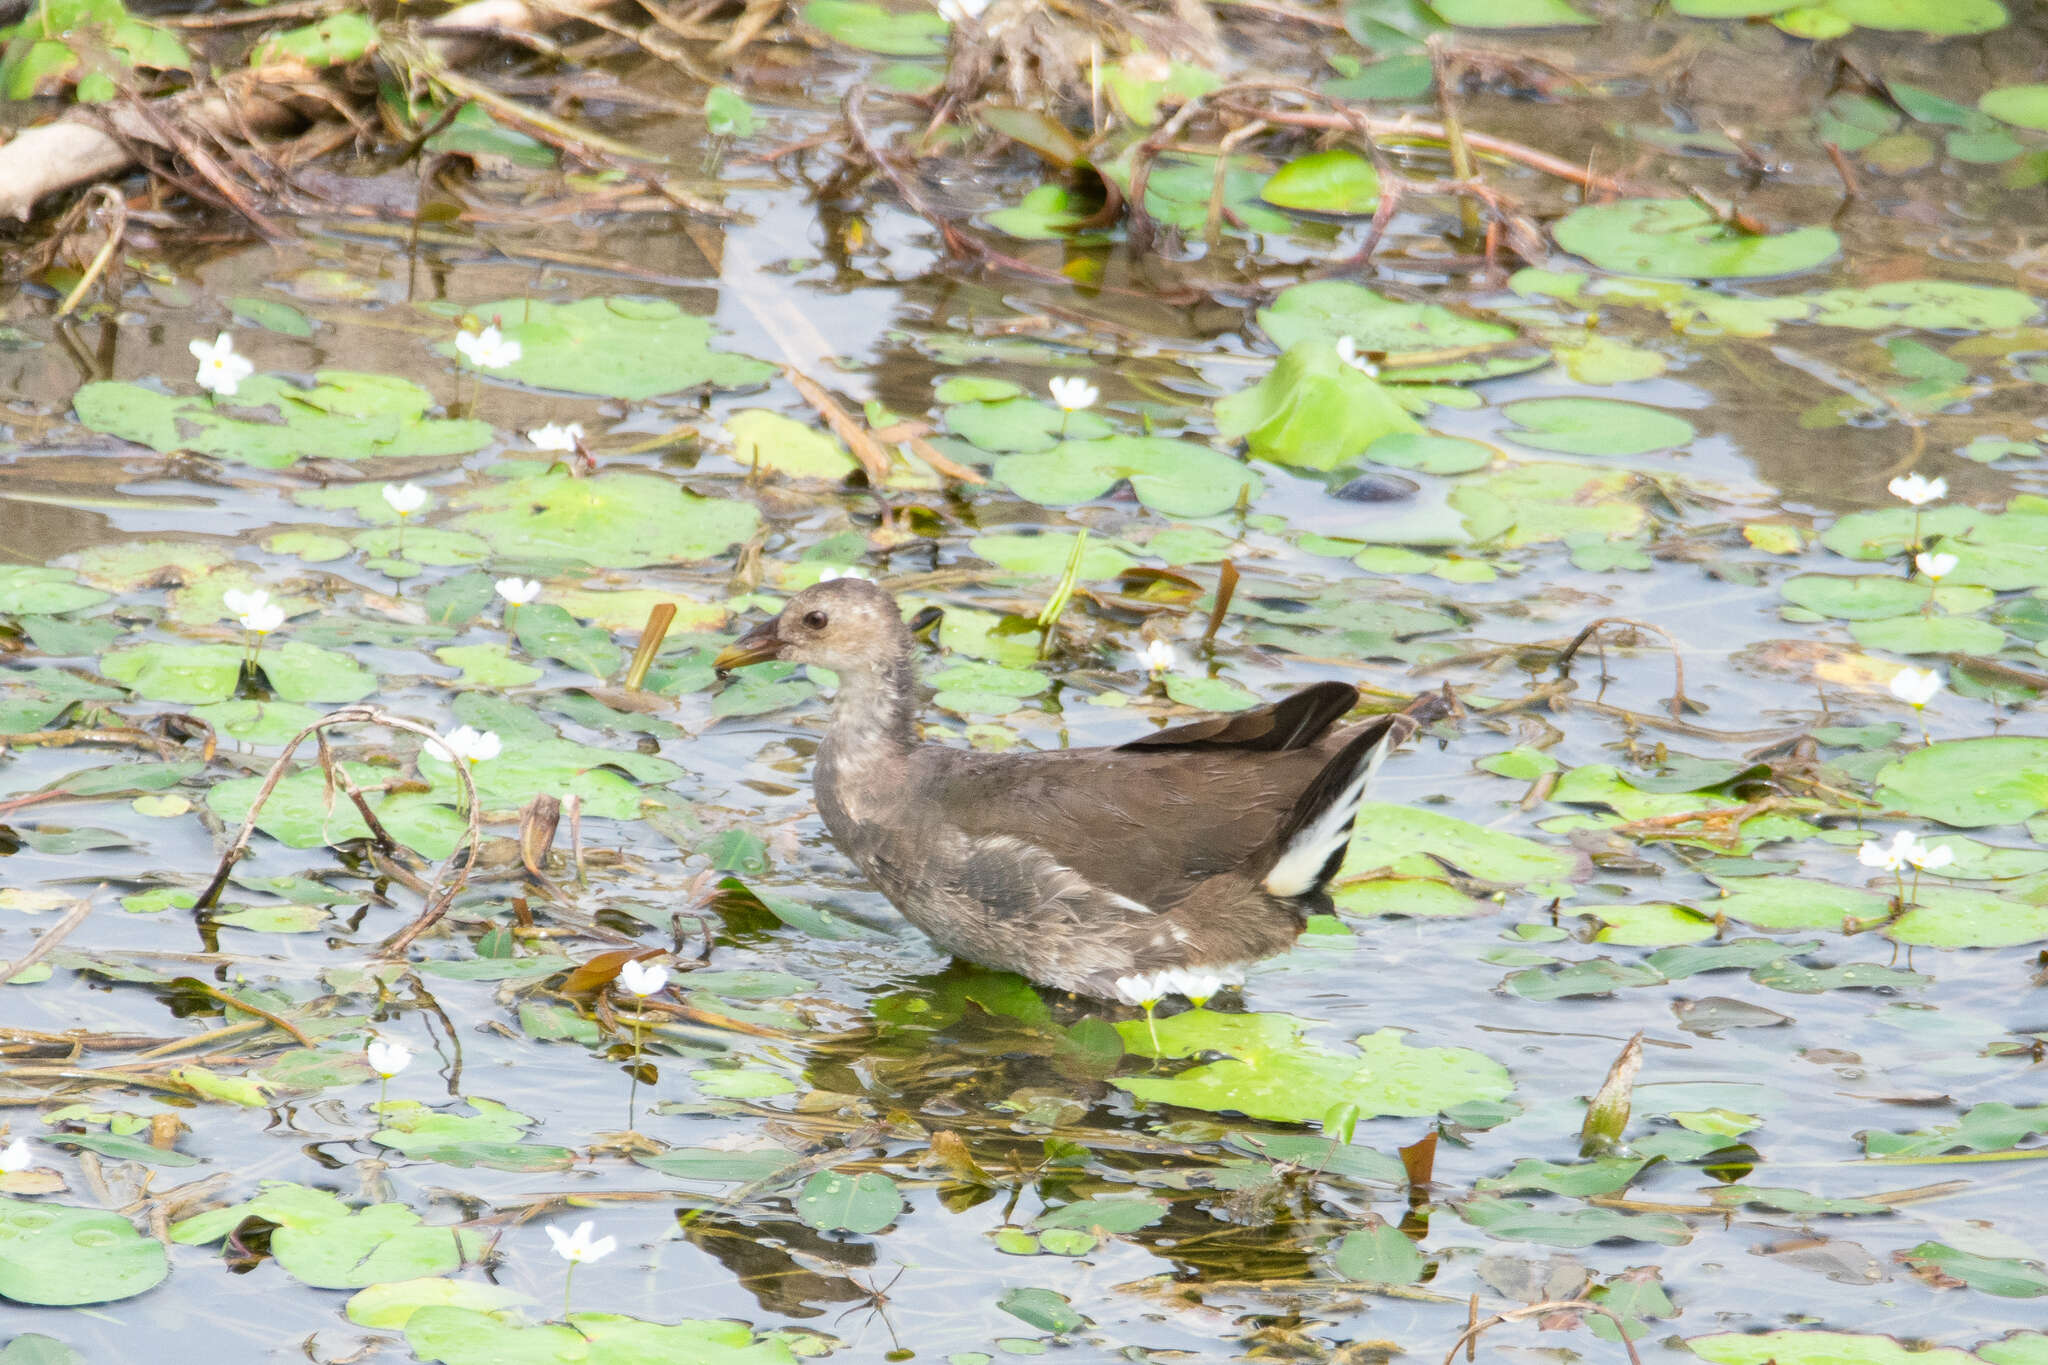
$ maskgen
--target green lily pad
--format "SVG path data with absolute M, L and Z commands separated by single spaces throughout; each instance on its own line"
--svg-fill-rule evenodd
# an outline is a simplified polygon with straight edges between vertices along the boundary
M 906 1207 L 892 1179 L 878 1172 L 866 1172 L 855 1176 L 824 1170 L 810 1177 L 795 1199 L 796 1213 L 807 1225 L 825 1231 L 843 1231 L 866 1235 L 881 1232 L 898 1218 Z
M 1076 538 L 1073 534 L 1048 533 L 1035 535 L 1013 534 L 982 535 L 970 540 L 967 548 L 975 555 L 1011 573 L 1059 578 L 1072 556 Z M 1081 556 L 1079 579 L 1090 581 L 1114 579 L 1139 562 L 1114 543 L 1099 537 L 1091 537 Z
M 2011 125 L 2036 131 L 2048 131 L 2048 85 L 2031 84 L 1995 88 L 1986 92 L 1979 98 L 1978 107 L 1982 112 Z
M 277 1225 L 270 1237 L 270 1251 L 281 1267 L 306 1284 L 327 1289 L 360 1288 L 380 1281 L 447 1274 L 480 1254 L 485 1238 L 475 1230 L 425 1226 L 419 1214 L 401 1203 L 382 1203 L 351 1209 L 333 1194 L 283 1182 L 267 1182 L 263 1191 L 250 1201 L 207 1212 L 172 1225 L 172 1240 L 186 1246 L 218 1241 L 252 1218 Z
M 1501 457 L 1501 451 L 1489 445 L 1470 439 L 1440 436 L 1429 433 L 1396 432 L 1382 437 L 1366 448 L 1365 458 L 1374 463 L 1441 476 L 1469 473 L 1486 468 Z
M 1445 22 L 1458 26 L 1485 29 L 1515 29 L 1588 26 L 1598 23 L 1596 19 L 1579 10 L 1565 0 L 1433 0 L 1432 6 Z
M 1182 705 L 1213 712 L 1231 712 L 1248 709 L 1258 704 L 1261 699 L 1240 685 L 1226 679 L 1172 674 L 1165 679 L 1164 687 L 1169 698 Z
M 452 1365 L 595 1365 L 599 1362 L 688 1362 L 692 1365 L 797 1365 L 788 1343 L 778 1337 L 756 1339 L 753 1330 L 744 1323 L 688 1320 L 673 1325 L 647 1322 L 619 1315 L 575 1312 L 564 1323 L 528 1324 L 463 1305 L 430 1305 L 414 1309 L 405 1320 L 406 1344 L 418 1360 Z
M 1293 159 L 1271 175 L 1261 190 L 1261 198 L 1276 207 L 1325 214 L 1352 216 L 1371 215 L 1379 201 L 1379 176 L 1369 159 L 1347 148 L 1332 148 Z
M 1871 621 L 1857 621 L 1851 625 L 1850 632 L 1857 642 L 1866 648 L 1910 655 L 1942 653 L 1995 654 L 2005 645 L 2006 633 L 1997 626 L 1974 617 L 1954 616 L 1929 616 L 1916 614 Z
M 713 558 L 754 534 L 760 515 L 750 503 L 701 497 L 660 476 L 620 470 L 585 478 L 573 478 L 565 471 L 544 472 L 469 489 L 454 497 L 455 506 L 465 509 L 455 520 L 458 527 L 485 540 L 501 557 L 529 560 L 559 560 L 622 568 Z
M 1260 476 L 1242 463 L 1206 446 L 1167 437 L 1116 436 L 1098 440 L 1068 440 L 1045 452 L 1008 455 L 994 461 L 995 478 L 1027 501 L 1050 506 L 1072 505 L 1105 496 L 1118 482 L 1128 479 L 1139 501 L 1156 511 L 1174 517 L 1206 517 L 1230 510 L 1243 497 L 1255 501 L 1264 487 Z
M 1648 520 L 1643 508 L 1629 497 L 1635 476 L 1624 470 L 1560 463 L 1519 464 L 1459 482 L 1447 498 L 1451 507 L 1462 515 L 1467 536 L 1474 542 L 1510 549 L 1595 535 L 1615 539 L 1637 535 Z
M 1713 920 L 1686 906 L 1664 901 L 1629 905 L 1603 905 L 1573 906 L 1574 913 L 1594 916 L 1605 924 L 1595 935 L 1596 941 L 1631 946 L 1656 947 L 1702 942 L 1713 938 L 1717 931 Z
M 1786 275 L 1812 269 L 1834 258 L 1841 248 L 1838 236 L 1827 228 L 1807 227 L 1776 234 L 1748 235 L 1718 220 L 1708 209 L 1691 199 L 1635 199 L 1580 207 L 1556 224 L 1553 231 L 1559 245 L 1604 270 L 1622 274 L 1692 278 L 1754 278 Z
M 1914 1158 L 1943 1155 L 1953 1152 L 1999 1152 L 2015 1150 L 2026 1139 L 2048 1132 L 2048 1105 L 2018 1106 L 2002 1101 L 1990 1101 L 1973 1106 L 1952 1122 L 1901 1134 L 1871 1130 L 1861 1133 L 1866 1155 L 1873 1158 L 1892 1157 Z
M 1218 164 L 1215 157 L 1168 154 L 1155 157 L 1147 178 L 1144 206 L 1150 217 L 1188 237 L 1199 237 L 1206 231 Z M 1222 204 L 1242 228 L 1224 218 L 1218 228 L 1225 233 L 1286 233 L 1294 230 L 1295 220 L 1260 203 L 1259 195 L 1266 178 L 1261 166 L 1249 157 L 1232 158 L 1222 174 Z M 1129 198 L 1131 182 L 1129 151 L 1116 161 L 1096 167 Z
M 1888 938 L 1911 945 L 1944 948 L 1984 948 L 2017 946 L 2048 938 L 2048 905 L 2029 904 L 1980 890 L 1939 886 L 1925 886 L 1912 898 L 1917 902 L 1884 930 Z
M 1607 456 L 1637 455 L 1684 445 L 1697 434 L 1691 423 L 1676 415 L 1642 405 L 1602 399 L 1552 398 L 1525 400 L 1505 405 L 1500 412 L 1523 429 L 1504 432 L 1505 436 L 1525 446 L 1564 453 Z
M 326 16 L 314 23 L 282 31 L 259 42 L 251 52 L 250 65 L 257 67 L 287 62 L 298 62 L 316 68 L 341 65 L 360 60 L 376 48 L 381 37 L 375 22 L 365 14 L 352 10 Z
M 1587 1162 L 1563 1164 L 1530 1158 L 1520 1159 L 1506 1176 L 1481 1178 L 1473 1187 L 1480 1193 L 1542 1192 L 1580 1198 L 1618 1193 L 1627 1187 L 1648 1163 L 1648 1158 L 1609 1156 Z
M 1342 879 L 1385 868 L 1410 877 L 1441 877 L 1444 868 L 1438 857 L 1475 879 L 1519 885 L 1567 881 L 1579 873 L 1580 857 L 1567 848 L 1555 848 L 1500 830 L 1482 827 L 1441 813 L 1400 805 L 1367 801 L 1359 810 L 1354 836 L 1338 875 Z
M 160 1243 L 139 1233 L 126 1217 L 107 1211 L 0 1196 L 0 1297 L 23 1305 L 66 1306 L 110 1302 L 138 1295 L 162 1282 L 168 1273 L 168 1260 Z
M 1331 1267 L 1345 1280 L 1362 1283 L 1402 1285 L 1422 1282 L 1428 1263 L 1413 1241 L 1398 1227 L 1378 1220 L 1371 1226 L 1347 1232 L 1331 1255 Z
M 1912 751 L 1878 771 L 1878 798 L 1911 814 L 1963 829 L 2023 821 L 2048 808 L 2048 739 L 2023 736 L 1996 736 L 1941 742 Z
M 519 360 L 491 374 L 539 388 L 635 400 L 706 387 L 732 389 L 762 384 L 776 375 L 775 367 L 757 359 L 709 348 L 715 330 L 709 320 L 689 314 L 669 300 L 632 296 L 590 298 L 564 304 L 510 298 L 461 310 L 490 323 L 494 318 L 504 336 L 522 347 Z M 436 344 L 437 353 L 450 357 L 458 355 L 452 340 Z
M 1092 216 L 1080 207 L 1062 186 L 1044 185 L 1031 190 L 1017 206 L 987 213 L 984 220 L 992 227 L 1020 240 L 1059 240 L 1071 237 Z
M 1391 433 L 1420 433 L 1421 428 L 1384 386 L 1357 368 L 1343 361 L 1331 343 L 1309 340 L 1289 346 L 1265 377 L 1252 387 L 1218 401 L 1215 410 L 1218 433 L 1228 439 L 1244 438 L 1252 455 L 1290 465 L 1320 470 L 1331 470 Z
M 1113 1083 L 1139 1099 L 1283 1122 L 1318 1122 L 1337 1104 L 1356 1104 L 1361 1118 L 1388 1115 L 1423 1117 L 1462 1103 L 1500 1101 L 1513 1091 L 1507 1069 L 1467 1049 L 1409 1047 L 1402 1031 L 1390 1028 L 1356 1038 L 1357 1053 L 1336 1052 L 1302 1039 L 1306 1021 L 1278 1014 L 1228 1015 L 1198 1009 L 1156 1022 L 1158 1046 L 1145 1019 L 1118 1023 L 1126 1049 L 1140 1056 L 1186 1057 L 1220 1052 L 1226 1060 L 1207 1062 L 1174 1075 L 1113 1078 Z
M 1064 441 L 1090 441 L 1111 435 L 1114 429 L 1098 415 L 1087 411 L 1066 412 L 1052 404 L 1017 395 L 957 401 L 944 412 L 947 428 L 979 449 L 993 453 L 1025 453 L 1049 451 Z
M 137 695 L 153 700 L 188 703 L 220 702 L 232 697 L 241 675 L 243 652 L 234 646 L 142 644 L 107 654 L 101 661 L 102 674 L 130 687 Z M 290 640 L 263 650 L 257 662 L 280 700 L 295 702 L 343 702 L 359 700 L 377 690 L 377 677 L 347 655 Z
M 1889 912 L 1889 897 L 1832 883 L 1786 877 L 1761 877 L 1736 880 L 1723 898 L 1704 902 L 1705 908 L 1760 929 L 1775 931 L 1822 929 L 1841 932 L 1846 924 L 1879 923 Z M 1754 964 L 1730 962 L 1730 966 Z
M 285 468 L 302 459 L 350 460 L 457 456 L 482 448 L 493 436 L 487 422 L 428 418 L 433 396 L 412 382 L 391 376 L 343 371 L 320 371 L 313 386 L 305 389 L 276 376 L 258 375 L 244 380 L 233 399 L 169 395 L 135 384 L 109 381 L 86 384 L 73 397 L 77 419 L 90 429 L 147 446 L 161 452 L 188 451 L 261 468 Z M 233 414 L 250 412 L 248 420 Z
M 110 594 L 78 583 L 71 572 L 61 569 L 21 565 L 0 566 L 0 614 L 56 614 L 88 608 L 109 600 Z
M 412 1101 L 388 1100 L 378 1108 L 384 1124 L 370 1139 L 409 1158 L 464 1168 L 480 1167 L 517 1172 L 559 1171 L 567 1169 L 577 1157 L 569 1148 L 521 1141 L 532 1119 L 490 1099 L 465 1097 L 474 1114 L 464 1115 L 436 1110 Z
M 311 848 L 368 837 L 369 833 L 354 805 L 340 791 L 329 792 L 318 767 L 293 771 L 280 782 L 262 808 L 258 829 L 292 848 Z M 431 858 L 444 858 L 453 852 L 468 823 L 437 795 L 416 791 L 384 793 L 374 789 L 398 776 L 391 770 L 358 763 L 343 765 L 353 780 L 365 790 L 371 808 L 389 833 L 401 843 Z M 239 826 L 264 780 L 260 776 L 222 780 L 207 790 L 207 804 L 222 820 Z
M 1931 1241 L 1921 1243 L 1901 1254 L 1907 1264 L 1921 1270 L 1930 1270 L 1963 1282 L 1973 1289 L 2005 1298 L 2035 1298 L 2048 1296 L 2048 1268 L 2038 1261 L 2017 1258 L 1985 1256 Z
M 1961 36 L 1988 32 L 2004 26 L 2010 17 L 1999 0 L 1822 0 L 1813 8 L 1857 27 L 1886 31 L 1923 33 L 1940 36 Z
M 1390 382 L 1453 383 L 1517 373 L 1542 366 L 1548 357 L 1541 348 L 1530 345 L 1515 328 L 1438 305 L 1398 301 L 1348 281 L 1324 280 L 1290 286 L 1257 314 L 1260 326 L 1282 351 L 1314 339 L 1334 345 L 1343 336 L 1351 337 L 1358 352 L 1386 355 L 1388 367 L 1382 377 Z M 1439 363 L 1409 364 L 1404 357 L 1457 353 Z
M 939 14 L 923 9 L 892 11 L 868 0 L 809 0 L 801 12 L 804 21 L 838 42 L 863 51 L 902 57 L 935 56 L 945 52 L 950 26 Z
M 744 466 L 806 479 L 843 480 L 860 467 L 851 453 L 832 435 L 762 408 L 736 412 L 726 419 L 726 428 L 733 441 L 733 458 Z
M 1911 1349 L 1895 1337 L 1884 1335 L 1865 1335 L 1823 1330 L 1782 1330 L 1757 1334 L 1729 1333 L 1688 1338 L 1685 1343 L 1696 1355 L 1717 1365 L 1832 1365 L 1976 1365 L 1976 1359 L 1964 1350 L 1944 1348 Z
M 1612 1240 L 1655 1242 L 1664 1245 L 1681 1245 L 1691 1240 L 1692 1231 L 1683 1220 L 1668 1214 L 1631 1214 L 1596 1206 L 1567 1209 L 1540 1208 L 1527 1202 L 1479 1196 L 1458 1207 L 1463 1219 L 1497 1239 L 1577 1249 Z
M 462 671 L 461 684 L 485 689 L 501 689 L 523 687 L 536 681 L 544 674 L 541 669 L 525 662 L 512 659 L 507 646 L 500 644 L 443 647 L 435 650 L 435 658 Z
M 506 698 L 484 693 L 468 693 L 457 699 L 452 710 L 462 722 L 499 735 L 503 748 L 500 756 L 471 766 L 480 799 L 488 809 L 520 809 L 536 795 L 579 795 L 587 816 L 611 819 L 638 819 L 644 794 L 635 781 L 663 785 L 684 776 L 684 769 L 671 761 L 633 749 L 614 749 L 568 741 L 524 705 Z M 423 751 L 419 760 L 420 772 L 433 780 L 437 799 L 452 801 L 457 785 L 448 762 Z

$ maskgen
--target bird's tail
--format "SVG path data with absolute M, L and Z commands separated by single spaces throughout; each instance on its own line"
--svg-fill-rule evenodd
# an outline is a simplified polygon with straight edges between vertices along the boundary
M 1270 863 L 1260 880 L 1264 891 L 1275 897 L 1289 899 L 1318 894 L 1341 865 L 1352 834 L 1355 817 L 1374 774 L 1388 753 L 1418 729 L 1417 722 L 1406 714 L 1392 714 L 1369 723 L 1329 761 L 1304 792 L 1269 844 Z

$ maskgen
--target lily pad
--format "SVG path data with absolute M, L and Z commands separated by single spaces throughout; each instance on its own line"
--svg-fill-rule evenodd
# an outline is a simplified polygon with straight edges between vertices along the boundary
M 1815 268 L 1834 258 L 1841 248 L 1838 236 L 1826 228 L 1808 227 L 1775 234 L 1749 235 L 1716 218 L 1706 207 L 1690 199 L 1636 199 L 1579 207 L 1554 227 L 1557 244 L 1605 270 L 1621 274 L 1693 278 L 1756 278 L 1786 275 Z
M 1359 809 L 1354 836 L 1338 875 L 1340 879 L 1386 868 L 1410 877 L 1441 877 L 1446 862 L 1473 878 L 1516 885 L 1569 881 L 1581 867 L 1579 857 L 1568 849 L 1555 848 L 1500 830 L 1482 827 L 1441 813 L 1396 804 L 1367 802 Z
M 293 848 L 311 848 L 368 837 L 369 832 L 353 804 L 340 791 L 329 791 L 318 768 L 296 770 L 283 779 L 265 802 L 257 825 L 264 833 Z M 365 790 L 372 810 L 395 839 L 430 858 L 444 858 L 453 852 L 468 822 L 438 796 L 416 790 L 385 793 L 377 789 L 397 774 L 360 763 L 343 765 L 353 780 Z M 263 779 L 250 776 L 217 782 L 207 793 L 207 805 L 224 821 L 237 825 L 244 820 Z
M 888 1176 L 875 1171 L 852 1175 L 823 1170 L 810 1178 L 794 1200 L 797 1214 L 806 1224 L 824 1231 L 842 1231 L 860 1234 L 876 1234 L 892 1224 L 905 1208 L 900 1192 Z
M 1372 214 L 1379 201 L 1379 176 L 1368 158 L 1346 148 L 1332 148 L 1299 157 L 1278 169 L 1266 182 L 1260 196 L 1275 207 L 1332 215 L 1359 216 Z
M 1503 406 L 1501 413 L 1522 428 L 1502 434 L 1524 446 L 1564 453 L 1606 456 L 1637 455 L 1684 445 L 1698 434 L 1690 422 L 1673 414 L 1641 405 L 1605 399 L 1551 398 L 1523 400 Z
M 1895 1337 L 1820 1330 L 1782 1330 L 1756 1334 L 1730 1333 L 1693 1337 L 1684 1342 L 1696 1355 L 1717 1365 L 1832 1365 L 1977 1365 L 1976 1358 L 1963 1350 L 1947 1348 L 1911 1349 Z
M 491 374 L 539 388 L 634 400 L 702 388 L 733 389 L 762 384 L 776 375 L 775 366 L 749 357 L 710 349 L 714 325 L 667 300 L 633 296 L 588 298 L 564 305 L 516 298 L 475 305 L 463 311 L 499 326 L 504 336 L 520 345 L 521 358 Z M 435 346 L 441 355 L 452 357 L 457 354 L 452 340 Z
M 1220 1053 L 1226 1060 L 1207 1062 L 1174 1075 L 1113 1078 L 1113 1083 L 1139 1099 L 1283 1122 L 1320 1122 L 1336 1104 L 1356 1105 L 1361 1118 L 1388 1115 L 1424 1117 L 1459 1104 L 1503 1100 L 1514 1088 L 1505 1067 L 1469 1049 L 1407 1046 L 1402 1031 L 1390 1028 L 1358 1037 L 1356 1053 L 1331 1051 L 1301 1038 L 1308 1021 L 1277 1014 L 1229 1015 L 1199 1009 L 1156 1022 L 1158 1045 L 1152 1043 L 1152 1026 L 1142 1019 L 1117 1024 L 1127 1049 L 1138 1055 L 1168 1058 Z
M 78 583 L 72 573 L 61 569 L 22 565 L 0 566 L 0 614 L 56 614 L 88 608 L 109 600 L 109 594 Z
M 619 1315 L 580 1312 L 569 1314 L 565 1323 L 528 1324 L 463 1305 L 429 1305 L 415 1309 L 405 1320 L 406 1344 L 418 1360 L 451 1365 L 592 1365 L 598 1362 L 688 1362 L 692 1365 L 796 1365 L 797 1358 L 780 1337 L 756 1338 L 752 1329 L 743 1323 L 687 1320 L 673 1325 L 643 1321 Z
M 802 20 L 846 46 L 883 55 L 910 57 L 939 55 L 945 51 L 950 25 L 939 14 L 921 9 L 894 11 L 867 0 L 809 0 L 802 10 Z
M 222 702 L 233 696 L 241 676 L 243 651 L 228 645 L 176 645 L 150 643 L 122 649 L 104 656 L 100 671 L 150 700 L 187 703 Z M 262 650 L 257 663 L 280 700 L 290 702 L 345 702 L 359 700 L 378 690 L 377 677 L 348 655 L 289 640 Z
M 2048 739 L 2014 735 L 1939 742 L 1913 751 L 1880 770 L 1878 798 L 1911 814 L 1957 827 L 1970 828 L 2023 821 L 2048 808 Z
M 1127 479 L 1140 502 L 1165 515 L 1190 518 L 1216 515 L 1236 506 L 1241 497 L 1256 499 L 1264 487 L 1260 476 L 1237 460 L 1200 444 L 1168 438 L 1118 435 L 1099 440 L 1068 440 L 1045 452 L 1009 455 L 994 461 L 994 476 L 1019 496 L 1042 505 L 1065 506 L 1100 498 Z
M 1408 382 L 1461 382 L 1522 372 L 1545 364 L 1546 352 L 1527 343 L 1514 327 L 1438 305 L 1395 300 L 1349 281 L 1325 280 L 1290 286 L 1257 314 L 1259 324 L 1276 346 L 1286 350 L 1303 341 L 1320 340 L 1334 345 L 1341 337 L 1350 336 L 1358 352 L 1386 356 L 1385 380 Z M 1408 363 L 1426 357 L 1442 357 L 1433 363 Z
M 1942 948 L 1987 948 L 2016 946 L 2048 939 L 2048 905 L 2029 904 L 1982 890 L 1925 885 L 1913 898 L 1916 903 L 1885 929 L 1886 936 L 1904 944 Z
M 1566 0 L 1433 0 L 1433 7 L 1445 22 L 1458 26 L 1486 29 L 1514 29 L 1589 26 L 1599 21 L 1577 9 Z
M 558 560 L 621 568 L 713 558 L 752 536 L 761 518 L 751 503 L 699 496 L 655 475 L 620 470 L 580 479 L 564 471 L 543 472 L 469 489 L 453 499 L 464 510 L 455 520 L 458 527 L 483 539 L 502 557 L 530 560 Z
M 269 1239 L 270 1251 L 281 1267 L 306 1284 L 329 1289 L 359 1288 L 382 1281 L 450 1273 L 481 1252 L 485 1238 L 475 1230 L 425 1226 L 419 1214 L 403 1204 L 389 1202 L 351 1209 L 332 1193 L 273 1181 L 252 1200 L 201 1214 L 172 1226 L 172 1240 L 187 1246 L 224 1239 L 244 1222 L 255 1218 L 276 1225 Z
M 108 1211 L 0 1196 L 0 1297 L 23 1305 L 66 1306 L 110 1302 L 138 1295 L 160 1283 L 168 1273 L 168 1260 L 160 1243 L 137 1232 L 127 1218 Z
M 261 468 L 285 468 L 302 459 L 349 460 L 456 456 L 482 448 L 493 436 L 488 423 L 431 418 L 432 394 L 407 380 L 385 375 L 344 371 L 320 371 L 309 389 L 275 376 L 258 375 L 243 381 L 233 399 L 171 395 L 131 383 L 104 381 L 84 385 L 73 397 L 77 419 L 89 428 L 164 452 L 188 451 Z
M 1217 429 L 1224 438 L 1244 438 L 1253 456 L 1316 470 L 1331 470 L 1390 433 L 1420 434 L 1420 426 L 1379 382 L 1342 360 L 1332 344 L 1311 339 L 1289 346 L 1266 376 L 1250 388 L 1219 401 L 1215 408 Z

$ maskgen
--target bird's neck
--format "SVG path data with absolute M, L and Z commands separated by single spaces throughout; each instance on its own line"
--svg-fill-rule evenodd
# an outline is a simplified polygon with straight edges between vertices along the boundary
M 826 737 L 840 765 L 855 767 L 904 755 L 917 744 L 915 678 L 909 653 L 900 653 L 875 668 L 842 671 Z

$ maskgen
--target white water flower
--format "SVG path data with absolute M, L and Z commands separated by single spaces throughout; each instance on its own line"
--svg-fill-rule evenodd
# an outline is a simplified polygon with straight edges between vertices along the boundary
M 575 450 L 584 433 L 580 423 L 563 425 L 549 423 L 525 434 L 538 450 L 568 452 Z
M 238 621 L 244 629 L 260 635 L 265 635 L 279 628 L 286 619 L 286 614 L 281 606 L 265 602 L 239 614 Z
M 573 1265 L 597 1261 L 610 1254 L 616 1249 L 616 1241 L 612 1236 L 592 1239 L 593 1223 L 587 1219 L 566 1235 L 558 1228 L 550 1226 L 547 1231 L 556 1253 Z
M 1954 860 L 1954 849 L 1949 846 L 1933 846 L 1916 840 L 1906 855 L 1906 861 L 1919 870 L 1934 871 L 1950 865 Z
M 655 960 L 630 960 L 621 965 L 617 977 L 620 984 L 628 993 L 643 999 L 662 990 L 669 980 L 670 972 L 667 966 Z
M 405 518 L 424 507 L 428 499 L 428 493 L 416 484 L 408 483 L 403 485 L 385 484 L 382 490 L 383 499 L 400 518 Z
M 1070 413 L 1086 409 L 1094 405 L 1100 397 L 1100 391 L 1086 379 L 1079 376 L 1055 377 L 1049 381 L 1048 388 L 1054 403 L 1064 411 Z
M 1363 372 L 1370 377 L 1378 377 L 1379 367 L 1368 359 L 1361 357 L 1351 336 L 1347 335 L 1339 338 L 1336 344 L 1336 349 L 1339 359 L 1344 363 Z
M 841 579 L 856 579 L 864 581 L 873 581 L 871 575 L 857 567 L 850 566 L 843 568 L 829 566 L 821 570 L 816 581 L 821 583 Z
M 1949 489 L 1945 477 L 1929 480 L 1915 472 L 1908 475 L 1894 478 L 1887 485 L 1890 493 L 1916 508 L 1945 497 Z
M 465 724 L 445 737 L 428 741 L 425 747 L 429 754 L 444 761 L 452 762 L 459 757 L 473 764 L 497 758 L 502 748 L 502 741 L 495 732 L 478 730 Z
M 1176 657 L 1172 646 L 1165 640 L 1153 639 L 1146 642 L 1143 656 L 1147 669 L 1153 676 L 1158 677 L 1170 672 L 1176 667 Z
M 223 594 L 223 601 L 229 612 L 238 616 L 243 616 L 267 605 L 270 597 L 265 589 L 246 592 L 238 589 L 228 589 Z
M 1910 705 L 1916 710 L 1923 709 L 1944 686 L 1942 675 L 1936 670 L 1922 670 L 1908 667 L 1903 669 L 1890 680 L 1889 689 L 1894 697 Z
M 475 367 L 481 369 L 500 369 L 516 363 L 522 356 L 522 347 L 519 342 L 505 337 L 494 322 L 479 332 L 461 331 L 455 342 L 456 350 Z
M 524 605 L 537 600 L 542 591 L 542 584 L 537 580 L 522 580 L 515 576 L 495 581 L 495 593 L 513 606 Z
M 1908 831 L 1899 831 L 1890 845 L 1875 841 L 1866 842 L 1858 848 L 1858 862 L 1865 866 L 1896 873 L 1908 862 L 1908 854 L 1915 849 L 1914 836 Z
M 234 396 L 238 391 L 240 382 L 254 374 L 255 367 L 252 361 L 234 351 L 231 335 L 223 331 L 211 345 L 195 337 L 189 344 L 190 353 L 200 362 L 195 381 L 203 389 L 220 396 Z
M 992 0 L 937 0 L 936 8 L 941 17 L 952 23 L 956 23 L 978 18 L 988 7 Z
M 0 1148 L 0 1174 L 11 1174 L 27 1170 L 34 1159 L 28 1141 L 24 1138 L 16 1138 L 4 1148 Z
M 409 1066 L 415 1054 L 401 1042 L 375 1037 L 366 1045 L 366 1056 L 371 1069 L 380 1077 L 387 1080 L 399 1074 Z
M 1931 580 L 1939 580 L 1955 570 L 1959 562 L 1957 555 L 1946 553 L 1933 553 L 1923 552 L 1916 555 L 1914 562 L 1917 569 Z

